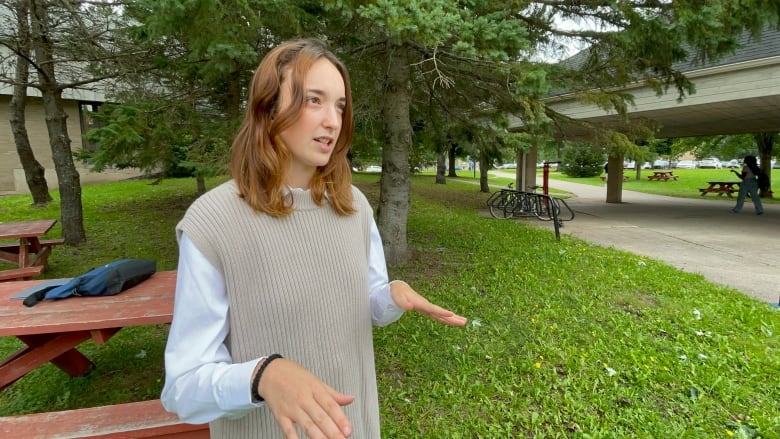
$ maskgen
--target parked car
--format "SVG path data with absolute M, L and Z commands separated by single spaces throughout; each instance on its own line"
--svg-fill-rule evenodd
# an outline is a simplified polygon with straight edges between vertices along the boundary
M 738 169 L 742 167 L 741 163 L 742 162 L 736 159 L 732 159 L 724 163 L 722 163 L 722 167 L 723 166 L 730 169 Z
M 710 157 L 711 158 L 707 158 L 700 160 L 696 165 L 700 168 L 705 168 L 720 169 L 723 167 L 722 166 L 719 159 L 718 158 Z
M 558 163 L 556 162 L 553 162 L 549 163 L 549 168 L 552 169 L 557 169 L 558 165 Z M 544 163 L 546 162 L 538 162 L 536 166 L 537 168 L 541 169 L 544 167 Z
M 780 162 L 779 164 L 777 160 L 772 160 L 772 169 L 780 169 Z
M 692 160 L 681 160 L 677 162 L 676 163 L 674 167 L 676 168 L 683 169 L 694 169 L 698 166 L 696 166 L 696 162 Z
M 652 166 L 650 162 L 644 162 L 641 168 L 644 169 L 652 169 Z
M 624 169 L 635 169 L 636 165 L 636 162 L 634 161 L 624 161 Z
M 506 163 L 499 166 L 498 165 L 498 169 L 515 169 L 517 168 L 517 164 L 515 163 Z M 457 168 L 456 169 L 457 171 Z
M 381 166 L 375 165 L 370 165 L 366 167 L 365 172 L 373 173 L 377 173 L 382 171 L 382 170 Z
M 668 168 L 669 166 L 669 161 L 667 160 L 662 159 L 658 159 L 653 162 L 653 168 L 655 169 Z

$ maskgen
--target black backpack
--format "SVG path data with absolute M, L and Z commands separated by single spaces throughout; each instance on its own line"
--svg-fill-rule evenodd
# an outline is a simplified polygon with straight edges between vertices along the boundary
M 43 299 L 61 299 L 76 296 L 98 296 L 115 295 L 142 282 L 152 276 L 156 271 L 156 261 L 147 259 L 121 259 L 93 269 L 73 278 L 63 285 L 45 288 L 30 295 L 22 302 L 28 307 L 33 306 Z

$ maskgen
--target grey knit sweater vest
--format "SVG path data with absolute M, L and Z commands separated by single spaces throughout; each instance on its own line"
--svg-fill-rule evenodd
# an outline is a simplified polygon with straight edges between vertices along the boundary
M 292 191 L 295 211 L 287 217 L 276 218 L 254 212 L 237 194 L 235 182 L 229 181 L 203 195 L 193 203 L 177 227 L 177 234 L 184 232 L 205 256 L 224 276 L 229 304 L 230 331 L 226 341 L 234 362 L 243 362 L 276 352 L 296 362 L 337 390 L 356 397 L 354 402 L 344 408 L 353 426 L 353 438 L 380 438 L 378 401 L 368 291 L 368 258 L 370 246 L 371 208 L 362 193 L 353 187 L 356 214 L 340 217 L 327 203 L 321 207 L 316 205 L 308 192 Z M 236 420 L 220 419 L 212 422 L 210 427 L 212 439 L 284 438 L 269 409 L 264 406 Z

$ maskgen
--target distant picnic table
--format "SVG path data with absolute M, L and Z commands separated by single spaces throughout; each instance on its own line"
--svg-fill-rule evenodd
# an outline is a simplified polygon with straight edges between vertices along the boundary
M 64 239 L 51 239 L 47 240 L 41 239 L 55 224 L 58 220 L 52 219 L 0 223 L 0 240 L 11 240 L 15 242 L 0 242 L 0 259 L 13 263 L 17 267 L 0 271 L 0 282 L 7 280 L 26 279 L 41 274 L 45 269 L 48 258 L 54 246 L 62 244 Z
M 709 193 L 714 193 L 721 197 L 724 194 L 731 198 L 733 193 L 738 192 L 740 183 L 742 183 L 738 181 L 712 181 L 708 183 L 709 187 L 699 189 L 701 197 Z
M 673 174 L 673 170 L 657 170 L 653 171 L 653 175 L 648 175 L 648 181 L 660 181 L 677 180 L 678 176 Z

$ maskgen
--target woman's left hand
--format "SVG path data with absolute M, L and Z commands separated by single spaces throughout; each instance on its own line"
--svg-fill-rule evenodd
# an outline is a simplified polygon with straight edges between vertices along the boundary
M 393 281 L 390 285 L 391 295 L 396 305 L 405 311 L 414 310 L 432 319 L 451 326 L 464 326 L 468 319 L 432 303 L 418 293 L 406 283 L 402 281 Z

